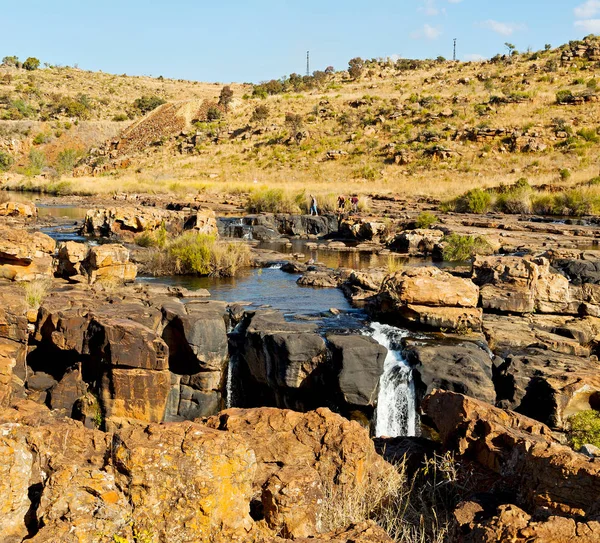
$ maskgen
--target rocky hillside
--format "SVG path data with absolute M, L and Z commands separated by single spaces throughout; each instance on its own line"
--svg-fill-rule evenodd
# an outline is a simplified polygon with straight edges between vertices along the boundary
M 92 73 L 66 68 L 48 68 L 30 72 L 12 67 L 0 67 L 0 117 L 7 119 L 0 124 L 0 147 L 16 161 L 8 173 L 14 183 L 22 183 L 19 172 L 34 176 L 40 169 L 29 169 L 31 149 L 46 156 L 43 165 L 52 167 L 61 149 L 78 148 L 77 160 L 59 172 L 66 178 L 79 161 L 78 176 L 108 175 L 111 179 L 92 184 L 80 179 L 70 184 L 71 191 L 95 184 L 94 191 L 109 192 L 125 185 L 142 190 L 190 192 L 205 189 L 249 191 L 256 182 L 327 191 L 334 185 L 358 192 L 383 192 L 453 196 L 469 188 L 510 183 L 524 176 L 533 184 L 574 185 L 597 175 L 596 156 L 600 139 L 595 121 L 599 113 L 597 83 L 599 42 L 594 36 L 556 49 L 498 57 L 486 62 L 355 60 L 347 72 L 317 72 L 310 78 L 295 75 L 258 85 L 232 86 L 233 97 L 216 110 L 222 85 Z M 113 138 L 133 120 L 161 101 L 192 101 L 168 108 L 189 108 L 185 123 L 162 122 L 155 113 L 136 125 L 134 146 L 131 129 Z M 92 142 L 79 136 L 78 123 L 114 123 Z M 196 104 L 203 104 L 204 115 L 195 115 Z M 25 128 L 13 119 L 31 119 Z

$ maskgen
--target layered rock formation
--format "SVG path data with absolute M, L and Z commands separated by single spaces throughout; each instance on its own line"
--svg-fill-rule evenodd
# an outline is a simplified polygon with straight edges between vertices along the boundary
M 31 234 L 21 229 L 15 229 L 0 225 L 0 278 L 8 279 L 14 281 L 30 281 L 36 279 L 50 278 L 54 271 L 54 265 L 53 256 L 56 244 L 54 240 L 45 234 L 38 232 Z
M 407 322 L 435 329 L 466 330 L 470 329 L 477 330 L 481 329 L 482 310 L 478 308 L 479 288 L 468 279 L 459 278 L 433 267 L 413 268 L 387 276 L 382 284 L 374 310 L 377 315 L 389 315 L 393 318 L 399 318 Z

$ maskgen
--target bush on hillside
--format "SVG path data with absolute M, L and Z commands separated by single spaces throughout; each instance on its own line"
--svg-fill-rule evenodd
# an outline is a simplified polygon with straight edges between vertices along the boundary
M 268 119 L 270 111 L 267 105 L 258 105 L 254 110 L 250 120 L 252 122 L 263 122 Z
M 75 149 L 63 149 L 58 155 L 56 161 L 56 169 L 59 174 L 64 174 L 72 172 L 75 166 L 81 155 L 80 152 Z
M 222 88 L 219 98 L 218 104 L 228 110 L 228 108 L 233 99 L 233 91 L 230 86 L 227 85 Z
M 165 100 L 158 96 L 154 95 L 144 95 L 134 101 L 133 105 L 140 113 L 145 114 L 155 109 L 166 102 Z
M 0 150 L 0 171 L 8 171 L 11 167 L 13 165 L 14 161 L 13 157 L 8 153 L 2 150 Z
M 2 64 L 7 66 L 14 67 L 18 67 L 20 63 L 20 62 L 17 56 L 4 56 L 2 60 Z
M 348 65 L 349 65 L 348 71 L 350 76 L 354 79 L 359 79 L 364 71 L 364 60 L 359 57 L 355 57 L 349 61 Z
M 40 60 L 34 57 L 29 57 L 24 61 L 23 66 L 24 69 L 29 71 L 33 71 L 38 69 L 40 65 Z

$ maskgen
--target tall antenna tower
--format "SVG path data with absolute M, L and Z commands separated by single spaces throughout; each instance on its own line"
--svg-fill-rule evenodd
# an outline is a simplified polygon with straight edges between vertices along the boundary
M 310 53 L 311 52 L 307 51 L 306 62 L 306 75 L 309 76 L 310 76 Z
M 456 61 L 456 50 L 457 40 L 455 37 L 453 41 L 454 43 L 453 56 L 453 60 Z

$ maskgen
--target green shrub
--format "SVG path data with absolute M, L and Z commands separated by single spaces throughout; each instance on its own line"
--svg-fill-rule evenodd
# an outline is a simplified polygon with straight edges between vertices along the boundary
M 557 104 L 563 104 L 568 103 L 573 99 L 573 95 L 572 91 L 568 90 L 561 90 L 556 93 L 556 100 Z
M 133 106 L 143 114 L 145 114 L 153 110 L 163 104 L 167 102 L 160 97 L 155 95 L 146 95 L 139 98 L 134 101 Z
M 531 199 L 532 193 L 532 189 L 526 178 L 520 178 L 514 185 L 504 192 L 499 195 L 495 205 L 496 209 L 505 213 L 516 214 L 529 214 L 532 210 L 532 204 Z
M 229 85 L 227 85 L 222 88 L 219 98 L 218 104 L 222 106 L 226 109 L 228 108 L 233 99 L 233 95 L 234 95 L 233 91 Z
M 554 213 L 555 205 L 555 199 L 553 194 L 542 193 L 540 194 L 535 194 L 532 196 L 531 205 L 533 213 L 543 215 L 551 215 Z
M 557 215 L 579 216 L 597 213 L 600 209 L 600 197 L 593 193 L 586 192 L 580 189 L 571 189 L 571 190 L 556 194 L 553 212 Z
M 559 170 L 559 174 L 560 178 L 562 181 L 566 181 L 571 177 L 571 173 L 569 169 L 564 168 Z
M 416 224 L 417 228 L 425 229 L 429 229 L 433 224 L 439 223 L 439 218 L 432 213 L 428 212 L 423 212 L 417 217 Z
M 587 142 L 594 143 L 598 143 L 600 140 L 596 130 L 591 128 L 581 128 L 576 134 Z
M 13 157 L 8 153 L 2 150 L 0 150 L 0 171 L 8 171 L 11 167 L 13 165 L 14 161 Z
M 258 105 L 254 110 L 250 120 L 252 122 L 263 122 L 268 119 L 269 115 L 269 109 L 267 105 Z
M 122 113 L 117 113 L 112 119 L 113 121 L 118 122 L 127 121 L 129 118 L 126 114 Z
M 460 262 L 465 261 L 478 254 L 492 254 L 493 250 L 488 241 L 482 236 L 472 236 L 466 235 L 452 234 L 444 238 L 443 258 L 445 261 Z
M 135 238 L 135 242 L 138 246 L 145 247 L 153 247 L 164 248 L 167 242 L 168 236 L 167 231 L 163 223 L 159 228 L 153 231 L 146 230 L 140 234 Z
M 59 153 L 56 160 L 56 168 L 59 174 L 63 174 L 72 172 L 76 164 L 80 157 L 80 152 L 75 149 L 65 149 Z
M 34 137 L 33 142 L 34 145 L 38 145 L 46 143 L 50 140 L 50 135 L 46 133 L 42 132 L 40 132 Z
M 29 176 L 40 175 L 41 171 L 46 165 L 46 158 L 44 153 L 36 149 L 31 149 L 29 156 L 29 163 L 26 169 L 25 174 Z
M 589 444 L 600 447 L 600 412 L 593 410 L 586 410 L 578 413 L 569 418 L 570 427 L 567 433 L 571 445 L 575 450 L 579 450 L 584 444 Z
M 456 211 L 464 213 L 485 213 L 489 211 L 492 203 L 492 197 L 490 193 L 478 188 L 469 191 L 464 195 L 458 198 L 454 202 L 454 206 Z
M 28 57 L 23 63 L 23 68 L 29 71 L 33 71 L 38 69 L 40 65 L 40 60 L 34 57 Z

